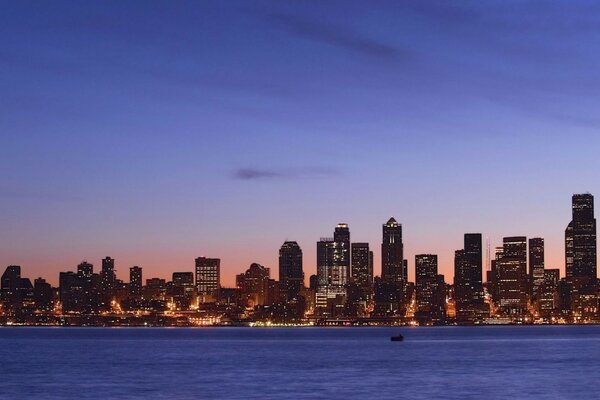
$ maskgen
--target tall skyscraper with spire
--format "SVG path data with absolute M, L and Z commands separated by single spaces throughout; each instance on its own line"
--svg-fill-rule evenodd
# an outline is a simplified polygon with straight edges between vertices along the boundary
M 575 277 L 579 278 L 586 277 L 593 281 L 597 280 L 597 249 L 596 226 L 596 220 L 594 216 L 594 200 L 593 195 L 588 193 L 584 194 L 575 194 L 572 198 L 572 220 L 567 227 L 565 233 L 565 244 L 566 274 L 567 278 Z

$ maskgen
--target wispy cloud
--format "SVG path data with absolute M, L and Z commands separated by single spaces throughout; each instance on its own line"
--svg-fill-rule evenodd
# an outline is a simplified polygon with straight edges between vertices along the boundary
M 405 58 L 411 56 L 410 51 L 392 46 L 386 43 L 368 37 L 358 32 L 338 27 L 334 28 L 286 14 L 270 14 L 269 19 L 278 26 L 284 28 L 290 33 L 334 46 L 339 47 L 373 57 L 390 60 L 396 60 Z
M 289 180 L 296 179 L 302 179 L 321 178 L 335 176 L 340 174 L 338 170 L 332 168 L 322 167 L 303 167 L 301 168 L 267 169 L 253 168 L 241 168 L 234 171 L 233 176 L 234 179 L 247 181 L 256 180 L 281 179 Z

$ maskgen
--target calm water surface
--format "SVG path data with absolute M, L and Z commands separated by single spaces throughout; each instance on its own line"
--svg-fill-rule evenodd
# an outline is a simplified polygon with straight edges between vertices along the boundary
M 203 329 L 161 328 L 0 328 L 0 398 L 58 398 L 97 399 L 118 398 L 277 399 L 320 398 L 493 399 L 600 399 L 600 326 L 539 327 L 349 328 L 207 328 Z M 391 343 L 389 337 L 399 332 L 405 335 L 404 343 Z

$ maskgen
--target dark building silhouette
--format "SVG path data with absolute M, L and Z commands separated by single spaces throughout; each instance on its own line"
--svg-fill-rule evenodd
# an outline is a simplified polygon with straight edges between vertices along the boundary
M 382 257 L 382 273 L 381 278 L 386 281 L 393 282 L 404 282 L 406 278 L 404 263 L 404 252 L 402 236 L 402 225 L 400 224 L 392 217 L 383 226 L 383 237 L 381 249 Z
M 576 277 L 578 278 L 587 277 L 591 281 L 595 282 L 597 278 L 597 257 L 596 220 L 594 217 L 594 200 L 593 195 L 589 194 L 575 194 L 572 198 L 572 220 L 566 229 L 565 234 L 566 278 Z
M 34 295 L 35 309 L 44 312 L 52 311 L 53 307 L 53 291 L 51 285 L 44 279 L 40 277 L 34 280 Z
M 241 300 L 244 305 L 251 308 L 268 304 L 270 303 L 269 293 L 270 289 L 270 269 L 256 263 L 252 263 L 248 269 L 243 273 L 236 276 L 236 284 L 241 293 Z
M 81 288 L 80 298 L 77 300 L 80 307 L 80 311 L 89 314 L 98 312 L 102 301 L 102 294 L 101 279 L 100 275 L 93 272 L 93 264 L 84 261 L 77 266 L 77 276 L 79 281 L 77 287 Z
M 514 237 L 507 237 L 503 239 L 503 250 L 498 260 L 496 260 L 496 274 L 497 298 L 494 300 L 504 315 L 524 315 L 527 311 L 528 295 L 527 254 L 527 241 L 526 237 L 520 236 Z
M 369 249 L 369 243 L 352 243 L 352 258 L 351 277 L 352 281 L 356 282 L 359 286 L 367 288 L 372 287 L 373 283 L 373 254 Z
M 303 254 L 301 249 L 297 242 L 293 241 L 285 241 L 279 251 L 279 279 L 282 293 L 286 299 L 292 299 L 297 297 L 304 285 L 303 260 Z
M 464 235 L 464 249 L 455 251 L 454 292 L 454 296 L 457 322 L 467 324 L 476 322 L 486 316 L 487 312 L 486 306 L 483 300 L 483 287 L 482 278 L 483 272 L 482 235 L 478 233 L 468 233 Z
M 415 284 L 416 296 L 416 309 L 415 318 L 422 324 L 434 323 L 438 324 L 444 321 L 445 313 L 445 284 L 443 281 L 443 276 L 438 274 L 438 255 L 428 254 L 415 255 L 415 272 L 416 280 Z
M 172 274 L 171 291 L 173 302 L 176 309 L 181 310 L 186 310 L 190 308 L 194 293 L 194 276 L 193 272 L 175 272 Z
M 134 266 L 130 268 L 130 276 L 129 293 L 131 297 L 137 298 L 141 297 L 142 293 L 142 268 L 138 266 Z
M 20 291 L 21 283 L 21 266 L 12 265 L 7 267 L 2 275 L 0 287 L 1 293 L 1 299 L 4 306 L 10 313 L 21 307 L 21 289 Z
M 351 248 L 352 257 L 351 276 L 349 284 L 347 285 L 348 295 L 348 308 L 347 315 L 354 316 L 364 317 L 368 315 L 369 304 L 372 300 L 373 296 L 373 254 L 369 249 L 369 243 L 352 243 Z
M 214 258 L 198 257 L 195 261 L 196 289 L 201 302 L 203 303 L 214 300 L 220 287 L 220 259 Z
M 545 280 L 544 271 L 544 238 L 531 238 L 529 241 L 529 273 L 530 295 L 533 301 L 537 303 L 540 293 L 540 289 Z
M 101 307 L 107 310 L 110 310 L 112 301 L 114 296 L 114 292 L 116 283 L 115 262 L 113 258 L 107 257 L 102 260 L 102 267 L 100 275 L 101 283 Z

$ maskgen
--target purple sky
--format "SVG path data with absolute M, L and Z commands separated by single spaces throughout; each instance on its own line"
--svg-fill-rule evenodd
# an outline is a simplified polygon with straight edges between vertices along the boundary
M 118 276 L 127 280 L 130 265 L 143 266 L 145 278 L 192 270 L 195 256 L 221 257 L 225 284 L 232 285 L 234 276 L 256 261 L 270 268 L 277 277 L 277 250 L 285 239 L 298 241 L 304 251 L 306 276 L 315 272 L 315 242 L 322 236 L 331 236 L 336 222 L 348 222 L 353 241 L 369 241 L 375 251 L 376 273 L 380 274 L 381 225 L 392 215 L 403 224 L 410 278 L 414 278 L 414 254 L 438 253 L 441 272 L 451 281 L 454 250 L 461 248 L 464 232 L 481 232 L 496 246 L 508 235 L 545 236 L 548 266 L 564 268 L 563 231 L 570 219 L 570 196 L 576 192 L 600 193 L 600 4 L 591 1 L 537 2 L 517 1 L 263 2 L 21 1 L 3 3 L 0 21 L 0 266 L 20 264 L 26 277 L 43 276 L 56 284 L 59 271 L 72 270 L 85 258 L 99 269 L 102 256 L 116 257 Z

